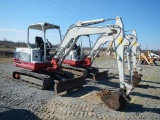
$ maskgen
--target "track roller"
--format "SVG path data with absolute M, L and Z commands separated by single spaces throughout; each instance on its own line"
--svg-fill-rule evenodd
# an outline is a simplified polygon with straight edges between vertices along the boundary
M 130 97 L 126 95 L 125 90 L 121 88 L 120 89 L 114 92 L 111 92 L 111 91 L 107 89 L 103 89 L 100 91 L 96 93 L 104 103 L 107 107 L 113 110 L 119 110 L 120 108 L 124 108 L 130 100 Z
M 34 71 L 26 70 L 17 70 L 12 73 L 13 78 L 22 80 L 33 84 L 37 86 L 38 88 L 43 89 L 48 89 L 52 87 L 53 85 L 53 80 L 50 76 L 38 73 L 32 72 Z
M 18 73 L 14 73 L 12 74 L 13 78 L 18 79 L 20 79 L 20 74 Z

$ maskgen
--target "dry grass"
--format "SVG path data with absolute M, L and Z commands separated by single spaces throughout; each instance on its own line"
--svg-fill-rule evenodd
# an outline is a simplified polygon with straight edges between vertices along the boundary
M 1 57 L 0 55 L 0 64 L 13 63 L 13 58 L 11 57 Z
M 0 46 L 0 64 L 5 63 L 9 63 L 13 62 L 13 57 L 12 56 L 14 55 L 6 54 L 6 57 L 3 52 L 5 51 L 6 52 L 14 52 L 16 48 L 12 46 L 4 47 L 6 46 Z
M 15 51 L 16 48 L 14 47 L 8 47 L 0 46 L 0 51 Z

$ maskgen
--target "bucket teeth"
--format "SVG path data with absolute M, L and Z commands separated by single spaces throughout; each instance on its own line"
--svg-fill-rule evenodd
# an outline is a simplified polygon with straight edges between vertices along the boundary
M 96 93 L 99 97 L 103 99 L 105 97 L 109 95 L 111 95 L 111 91 L 110 91 L 107 89 L 102 89 L 102 90 Z
M 121 108 L 125 107 L 128 102 L 130 100 L 129 98 L 128 100 L 129 96 L 128 97 L 123 89 L 119 89 L 118 91 L 112 92 L 107 89 L 102 89 L 102 90 L 96 93 L 104 103 L 107 107 L 113 110 L 119 110 Z

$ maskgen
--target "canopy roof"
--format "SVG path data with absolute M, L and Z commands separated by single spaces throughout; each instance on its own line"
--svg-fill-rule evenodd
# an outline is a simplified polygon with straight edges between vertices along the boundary
M 46 30 L 49 29 L 59 29 L 61 27 L 53 24 L 47 23 L 43 22 L 45 23 L 38 23 L 32 24 L 28 27 L 32 29 L 42 30 L 42 27 L 43 25 Z

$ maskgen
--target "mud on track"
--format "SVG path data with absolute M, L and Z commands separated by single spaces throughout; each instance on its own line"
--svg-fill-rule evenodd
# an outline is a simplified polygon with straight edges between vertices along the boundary
M 143 74 L 142 81 L 132 92 L 130 96 L 132 99 L 126 108 L 119 111 L 114 111 L 107 108 L 96 95 L 96 91 L 98 91 L 102 88 L 107 88 L 111 90 L 116 90 L 119 86 L 119 81 L 117 77 L 113 77 L 112 75 L 118 73 L 115 59 L 109 58 L 111 59 L 103 58 L 97 58 L 95 61 L 93 66 L 99 67 L 100 71 L 109 70 L 109 78 L 98 82 L 87 80 L 87 84 L 83 88 L 65 93 L 65 92 L 60 95 L 55 94 L 54 89 L 46 90 L 39 90 L 38 88 L 34 87 L 30 84 L 22 81 L 16 80 L 12 78 L 12 71 L 18 69 L 11 63 L 2 63 L 1 61 L 0 68 L 0 120 L 32 120 L 40 120 L 38 119 L 48 120 L 52 119 L 53 120 L 105 120 L 109 119 L 111 120 L 115 119 L 120 120 L 133 120 L 137 119 L 158 120 L 160 119 L 160 75 L 160 66 L 155 66 L 143 65 L 143 69 L 142 74 Z M 160 61 L 156 64 L 160 65 Z M 128 74 L 127 70 L 126 72 L 127 76 Z

